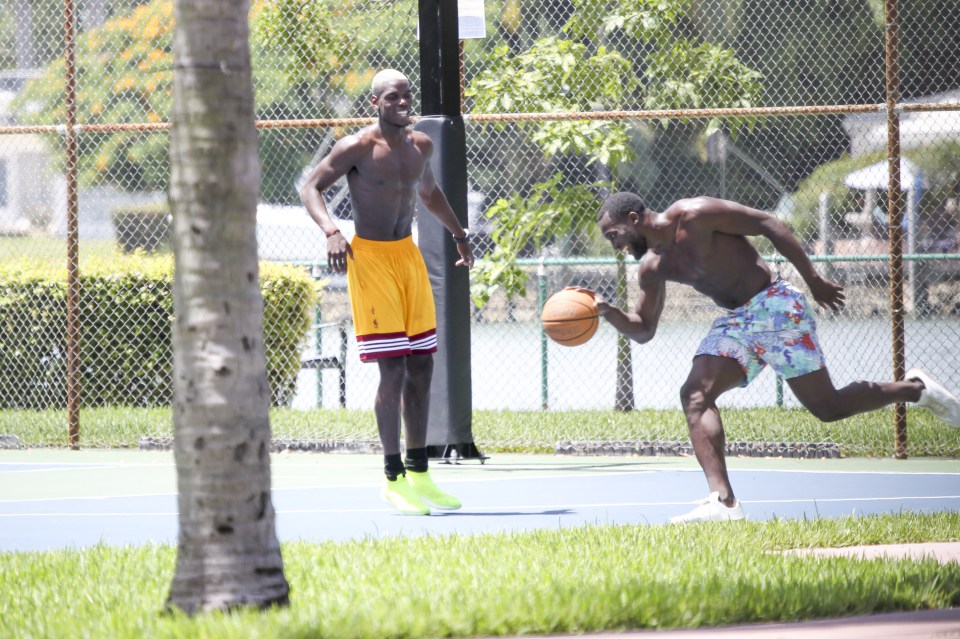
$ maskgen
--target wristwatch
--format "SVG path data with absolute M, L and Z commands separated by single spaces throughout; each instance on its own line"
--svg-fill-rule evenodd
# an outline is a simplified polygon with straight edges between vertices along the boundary
M 469 230 L 464 228 L 464 236 L 462 237 L 453 236 L 454 241 L 459 244 L 467 244 L 469 241 Z

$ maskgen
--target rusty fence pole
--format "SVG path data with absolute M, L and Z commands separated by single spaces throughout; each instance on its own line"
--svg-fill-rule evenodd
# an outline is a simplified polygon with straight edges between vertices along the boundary
M 888 145 L 888 186 L 887 190 L 890 258 L 890 294 L 892 333 L 892 357 L 894 379 L 900 381 L 905 378 L 905 350 L 903 252 L 902 240 L 903 200 L 901 188 L 901 161 L 899 105 L 900 95 L 898 47 L 899 42 L 897 0 L 885 0 L 886 88 L 886 106 Z M 907 458 L 907 427 L 905 403 L 899 402 L 894 405 L 894 458 L 901 459 Z
M 66 235 L 67 243 L 66 352 L 66 396 L 69 446 L 76 451 L 80 446 L 80 432 L 79 407 L 80 387 L 78 375 L 79 365 L 79 323 L 78 204 L 77 185 L 78 163 L 78 148 L 76 124 L 75 12 L 73 0 L 64 0 L 64 39 L 66 110 L 65 137 L 66 165 Z

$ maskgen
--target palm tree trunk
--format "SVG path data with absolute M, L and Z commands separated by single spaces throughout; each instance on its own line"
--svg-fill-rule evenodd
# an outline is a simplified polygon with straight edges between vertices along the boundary
M 270 397 L 263 340 L 263 305 L 259 289 L 256 237 L 256 209 L 260 179 L 248 40 L 249 0 L 176 0 L 174 95 L 171 142 L 171 193 L 176 271 L 174 289 L 174 435 L 179 494 L 179 531 L 177 563 L 167 605 L 190 613 L 244 606 L 262 607 L 287 603 L 289 588 L 284 576 L 270 488 Z

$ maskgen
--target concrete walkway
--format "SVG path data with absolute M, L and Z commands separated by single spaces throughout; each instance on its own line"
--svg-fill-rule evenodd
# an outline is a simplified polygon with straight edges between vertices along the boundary
M 665 639 L 687 639 L 720 637 L 758 639 L 935 639 L 960 638 L 960 608 L 953 609 L 872 615 L 792 624 L 758 624 L 695 630 L 657 631 L 645 631 L 611 634 L 582 635 L 590 639 L 628 639 L 654 636 Z

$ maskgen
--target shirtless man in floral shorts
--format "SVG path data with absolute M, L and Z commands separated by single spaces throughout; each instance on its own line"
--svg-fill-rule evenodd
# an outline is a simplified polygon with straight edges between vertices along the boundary
M 594 294 L 597 311 L 622 334 L 642 344 L 653 338 L 665 303 L 665 282 L 683 283 L 706 295 L 726 312 L 716 320 L 696 352 L 688 378 L 681 388 L 681 399 L 694 451 L 706 477 L 711 494 L 690 513 L 673 518 L 673 523 L 744 519 L 744 512 L 732 489 L 725 464 L 725 436 L 716 400 L 723 392 L 749 384 L 768 363 L 785 380 L 801 404 L 821 421 L 831 422 L 900 402 L 915 402 L 954 427 L 960 428 L 960 401 L 922 370 L 912 368 L 901 382 L 857 381 L 838 389 L 832 384 L 818 340 L 812 308 L 799 290 L 773 273 L 746 236 L 764 236 L 798 271 L 817 304 L 836 311 L 846 302 L 842 287 L 820 275 L 787 226 L 769 214 L 734 202 L 705 197 L 679 200 L 660 213 L 648 209 L 641 197 L 632 193 L 616 193 L 602 205 L 598 218 L 601 231 L 615 250 L 629 252 L 639 263 L 640 294 L 633 313 L 623 311 Z

